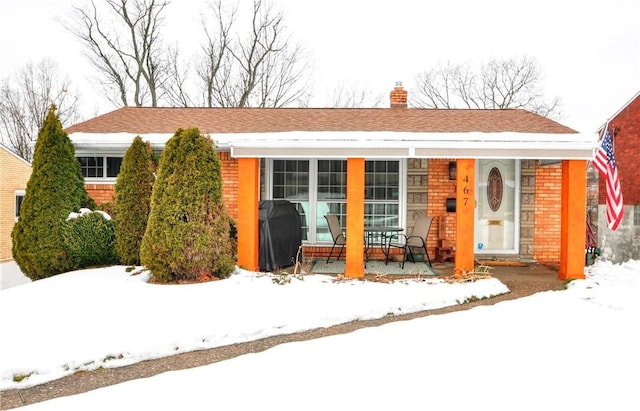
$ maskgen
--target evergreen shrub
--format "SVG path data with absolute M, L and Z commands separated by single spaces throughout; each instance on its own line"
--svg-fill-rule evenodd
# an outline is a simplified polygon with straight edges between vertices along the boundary
M 140 265 L 140 246 L 146 229 L 150 208 L 151 194 L 155 178 L 152 169 L 153 160 L 149 148 L 138 135 L 125 153 L 115 187 L 115 219 L 116 229 L 115 246 L 121 263 L 127 265 Z
M 94 266 L 110 265 L 118 262 L 118 257 L 114 246 L 115 238 L 115 222 L 105 214 L 99 211 L 95 211 L 91 212 L 87 209 L 82 209 L 80 215 L 73 218 L 69 218 L 64 226 L 63 235 L 64 241 L 75 269 L 84 268 Z
M 168 282 L 209 279 L 213 277 L 222 278 L 229 276 L 235 267 L 232 242 L 230 238 L 231 223 L 224 206 L 222 195 L 221 163 L 211 139 L 201 136 L 197 128 L 179 129 L 167 143 L 161 158 L 151 200 L 151 208 L 146 231 L 143 238 L 140 254 L 142 264 L 149 269 L 153 278 L 159 281 Z
M 70 213 L 79 210 L 82 205 L 92 203 L 86 192 L 80 166 L 75 156 L 75 150 L 56 113 L 56 108 L 52 105 L 38 134 L 32 164 L 32 172 L 26 188 L 25 196 L 21 206 L 20 216 L 12 231 L 12 251 L 13 257 L 23 273 L 33 281 L 71 270 L 74 265 L 63 237 L 63 228 Z

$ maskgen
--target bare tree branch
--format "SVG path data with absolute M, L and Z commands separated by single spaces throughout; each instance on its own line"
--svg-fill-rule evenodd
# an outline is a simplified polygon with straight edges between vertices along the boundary
M 204 104 L 208 107 L 213 107 L 217 105 L 222 105 L 219 96 L 220 90 L 225 90 L 227 86 L 226 82 L 229 77 L 220 75 L 224 65 L 230 65 L 228 58 L 228 50 L 230 46 L 230 33 L 237 16 L 237 7 L 235 6 L 227 13 L 223 10 L 221 0 L 216 0 L 209 4 L 214 16 L 214 21 L 217 22 L 217 30 L 210 30 L 207 26 L 206 20 L 204 16 L 202 18 L 202 23 L 207 41 L 202 47 L 202 51 L 204 56 L 197 64 L 196 71 L 199 79 L 204 89 Z
M 204 104 L 208 106 L 237 107 L 280 107 L 292 104 L 304 105 L 308 102 L 308 84 L 310 75 L 309 58 L 301 47 L 292 43 L 290 38 L 286 36 L 283 12 L 273 10 L 272 6 L 260 0 L 254 0 L 249 21 L 251 26 L 246 32 L 238 31 L 235 23 L 239 15 L 238 6 L 228 10 L 223 9 L 219 0 L 211 2 L 214 24 L 209 25 L 205 19 L 203 23 L 207 42 L 203 47 L 203 57 L 198 59 L 197 72 L 204 95 Z
M 75 7 L 75 20 L 73 24 L 67 25 L 67 29 L 84 44 L 87 57 L 97 70 L 101 78 L 101 83 L 106 92 L 106 97 L 115 104 L 129 105 L 130 100 L 137 106 L 147 104 L 158 106 L 160 86 L 168 75 L 169 69 L 160 38 L 160 31 L 163 20 L 162 14 L 170 0 L 103 0 L 108 8 L 99 10 L 95 0 L 91 0 L 87 8 Z
M 481 67 L 479 75 L 475 75 L 467 66 L 453 66 L 449 64 L 432 69 L 421 74 L 416 77 L 416 89 L 411 98 L 412 105 L 417 107 L 434 108 L 470 108 L 493 109 L 522 108 L 544 116 L 554 118 L 560 115 L 559 108 L 560 102 L 557 96 L 549 101 L 545 100 L 540 85 L 542 78 L 540 70 L 535 60 L 526 56 L 520 59 L 500 60 L 492 60 Z
M 52 104 L 57 106 L 60 119 L 64 126 L 79 120 L 79 101 L 78 94 L 71 91 L 71 85 L 68 78 L 59 79 L 57 65 L 52 60 L 44 59 L 36 65 L 29 63 L 14 75 L 4 79 L 0 88 L 0 135 L 7 146 L 27 161 L 31 161 L 33 144 L 37 138 L 38 132 Z
M 164 47 L 161 41 L 162 13 L 171 0 L 90 0 L 87 8 L 75 8 L 75 24 L 66 26 L 84 45 L 87 56 L 97 70 L 106 98 L 116 105 L 156 106 L 161 102 L 184 107 L 195 105 L 233 107 L 279 107 L 292 104 L 306 104 L 309 97 L 309 58 L 301 47 L 292 43 L 286 33 L 283 14 L 262 0 L 253 0 L 246 32 L 238 29 L 236 22 L 239 15 L 239 3 L 230 8 L 224 8 L 222 0 L 210 0 L 210 15 L 202 17 L 205 41 L 194 61 L 185 60 L 178 47 Z
M 333 108 L 353 108 L 382 107 L 384 101 L 384 96 L 381 94 L 376 95 L 368 88 L 359 84 L 358 82 L 350 82 L 346 83 L 342 82 L 334 88 L 329 98 L 329 106 Z
M 161 86 L 163 90 L 165 100 L 172 106 L 183 107 L 190 107 L 197 104 L 192 99 L 188 90 L 189 74 L 191 67 L 187 64 L 182 62 L 179 57 L 179 50 L 177 47 L 168 49 L 168 72 L 167 81 L 163 82 Z

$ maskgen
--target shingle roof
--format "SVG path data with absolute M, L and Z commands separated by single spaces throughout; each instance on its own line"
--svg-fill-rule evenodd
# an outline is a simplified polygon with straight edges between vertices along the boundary
M 519 109 L 495 110 L 460 109 L 358 108 L 347 109 L 341 108 L 170 108 L 124 107 L 67 128 L 67 133 L 111 133 L 126 132 L 142 134 L 157 133 L 173 133 L 179 128 L 198 127 L 203 134 L 226 133 L 250 133 L 296 131 L 381 131 L 461 133 L 470 132 L 569 133 L 577 132 L 550 119 Z

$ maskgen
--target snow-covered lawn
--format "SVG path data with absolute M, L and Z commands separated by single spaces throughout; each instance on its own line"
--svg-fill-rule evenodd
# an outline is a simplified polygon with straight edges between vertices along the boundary
M 269 350 L 189 370 L 172 372 L 29 406 L 24 410 L 149 409 L 355 409 L 521 410 L 525 409 L 640 410 L 637 392 L 640 338 L 640 262 L 631 261 L 618 266 L 600 262 L 588 269 L 587 279 L 570 282 L 568 290 L 542 293 L 471 310 L 404 321 L 337 336 L 280 345 Z M 5 389 L 37 384 L 83 369 L 118 366 L 141 360 L 346 322 L 441 307 L 508 291 L 496 278 L 461 284 L 407 280 L 390 284 L 353 280 L 334 283 L 329 276 L 308 275 L 284 285 L 276 285 L 270 276 L 239 270 L 227 280 L 193 285 L 159 285 L 147 283 L 147 274 L 132 275 L 121 266 L 73 272 L 0 291 L 0 311 L 3 315 L 0 386 Z

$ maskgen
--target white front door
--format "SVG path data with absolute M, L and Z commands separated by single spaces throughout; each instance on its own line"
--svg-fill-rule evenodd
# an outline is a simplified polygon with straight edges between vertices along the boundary
M 476 197 L 477 201 L 476 224 L 475 230 L 476 244 L 475 252 L 479 254 L 514 254 L 519 252 L 519 221 L 520 161 L 504 159 L 482 159 L 477 161 L 477 190 Z

